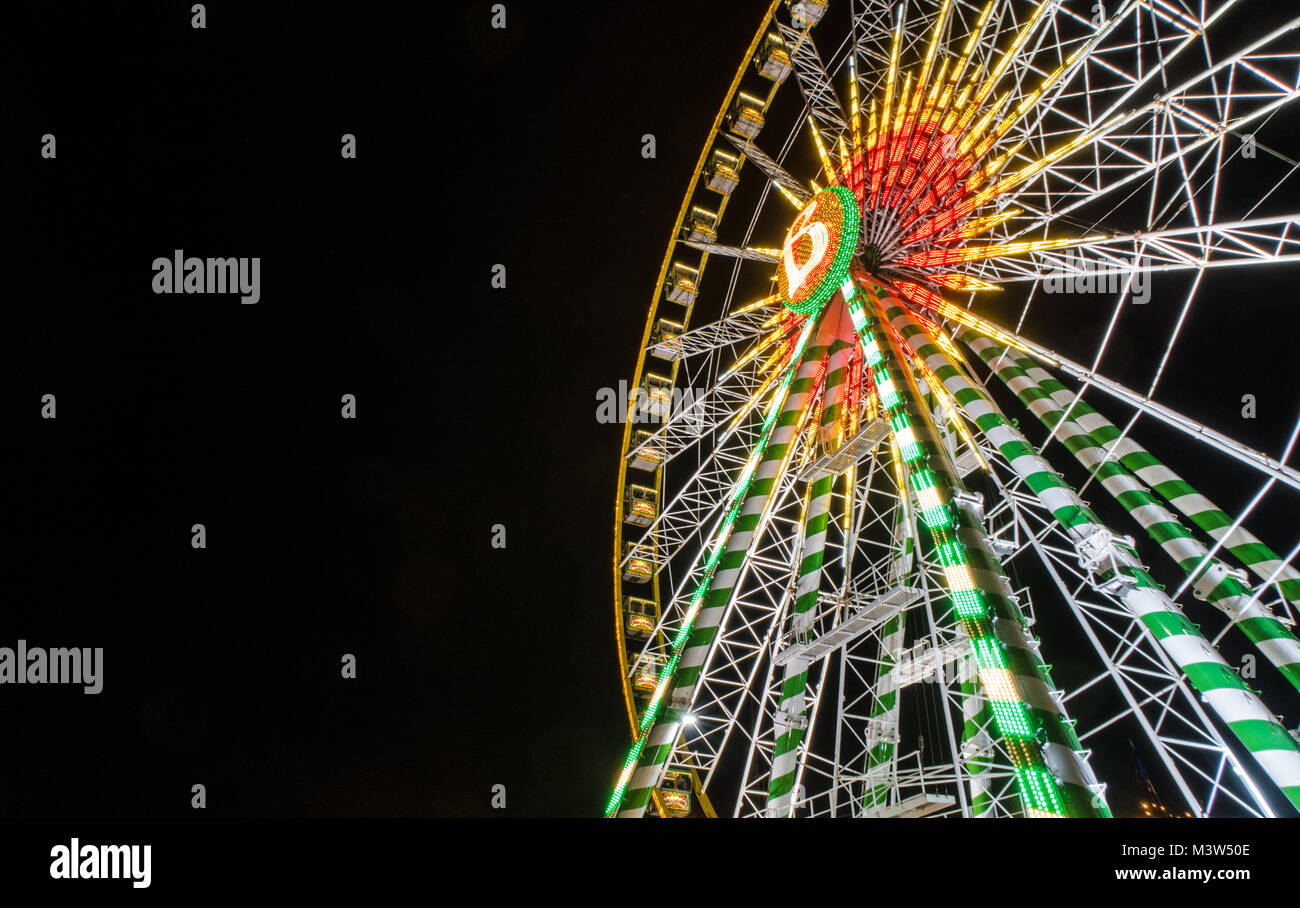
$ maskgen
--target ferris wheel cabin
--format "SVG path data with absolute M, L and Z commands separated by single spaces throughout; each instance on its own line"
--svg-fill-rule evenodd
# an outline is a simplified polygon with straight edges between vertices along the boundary
M 655 441 L 653 433 L 645 430 L 635 430 L 632 451 L 628 458 L 630 466 L 635 469 L 651 472 L 656 471 L 664 462 L 664 453 L 662 447 Z
M 717 238 L 717 213 L 699 206 L 692 206 L 688 218 L 682 227 L 681 235 L 683 239 L 690 241 L 715 242 Z
M 651 350 L 652 354 L 662 359 L 673 359 L 669 354 L 668 349 L 658 346 L 675 340 L 681 337 L 685 330 L 682 324 L 666 318 L 660 318 L 652 335 L 652 348 L 659 348 Z
M 652 488 L 640 485 L 629 485 L 625 494 L 625 523 L 641 526 L 648 526 L 652 524 L 658 512 L 658 493 Z
M 625 598 L 626 634 L 630 637 L 646 638 L 653 632 L 657 619 L 657 606 L 653 600 L 627 596 Z
M 690 773 L 675 771 L 665 771 L 658 788 L 661 800 L 668 813 L 674 816 L 686 816 L 690 814 L 692 809 L 692 801 L 693 781 Z
M 827 0 L 787 0 L 786 5 L 794 25 L 799 28 L 815 26 L 823 17 L 827 8 Z
M 791 60 L 784 41 L 777 33 L 768 33 L 754 59 L 754 65 L 759 75 L 774 82 L 781 83 L 790 74 L 792 67 Z
M 653 420 L 661 420 L 667 417 L 671 410 L 673 382 L 671 378 L 647 372 L 641 385 L 634 413 L 636 421 Z
M 622 576 L 625 581 L 637 583 L 646 583 L 653 577 L 655 569 L 655 554 L 652 548 L 645 546 L 640 546 L 632 542 L 627 542 L 624 547 L 624 556 L 625 562 Z
M 666 277 L 664 289 L 666 298 L 672 302 L 689 307 L 697 297 L 699 269 L 690 266 L 680 261 L 675 261 L 670 268 Z
M 705 172 L 705 184 L 709 189 L 719 193 L 724 196 L 729 196 L 739 183 L 739 157 L 719 149 L 715 149 Z
M 750 139 L 757 138 L 765 123 L 764 109 L 766 103 L 761 99 L 742 91 L 738 92 L 727 121 L 728 128 L 732 133 Z

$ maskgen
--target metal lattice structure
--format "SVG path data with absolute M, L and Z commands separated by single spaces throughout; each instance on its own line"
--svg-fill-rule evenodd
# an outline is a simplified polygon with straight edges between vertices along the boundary
M 1189 0 L 907 0 L 903 2 L 792 0 L 768 8 L 718 112 L 681 206 L 646 323 L 623 443 L 615 523 L 614 576 L 619 662 L 633 743 L 604 812 L 621 816 L 1111 816 L 1106 784 L 1094 770 L 1094 751 L 1128 735 L 1157 766 L 1186 815 L 1294 815 L 1300 804 L 1300 738 L 1274 710 L 1294 709 L 1300 684 L 1300 572 L 1247 528 L 1265 495 L 1295 495 L 1300 479 L 1284 452 L 1264 453 L 1157 400 L 1160 381 L 1209 272 L 1264 267 L 1295 275 L 1300 252 L 1300 200 L 1291 181 L 1300 164 L 1267 142 L 1269 121 L 1300 95 L 1300 20 L 1245 0 L 1198 4 Z M 1106 354 L 1125 313 L 1154 282 L 1178 307 L 1160 344 L 1142 350 L 1155 371 L 1143 391 L 1106 376 Z M 1064 356 L 1029 329 L 1045 295 L 1075 291 L 1105 295 L 1091 363 Z M 1182 440 L 1180 456 L 1212 460 L 1225 477 L 1260 489 L 1244 509 L 1230 515 L 1138 441 L 1152 423 Z M 1290 701 L 1269 704 L 1219 651 L 1225 634 L 1247 642 Z M 1000 291 L 1020 307 L 1015 322 L 989 314 Z M 1202 619 L 1224 629 L 1213 641 L 1199 627 Z M 1084 478 L 1077 489 L 1053 461 Z M 1037 636 L 1040 616 L 1058 636 Z

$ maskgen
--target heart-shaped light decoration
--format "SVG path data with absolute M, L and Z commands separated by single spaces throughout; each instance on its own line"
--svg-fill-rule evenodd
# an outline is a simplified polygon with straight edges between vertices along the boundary
M 778 266 L 778 289 L 784 304 L 799 314 L 808 314 L 818 309 L 841 285 L 846 275 L 858 240 L 860 221 L 856 199 L 848 189 L 839 186 L 826 189 L 816 194 L 794 220 L 786 236 Z

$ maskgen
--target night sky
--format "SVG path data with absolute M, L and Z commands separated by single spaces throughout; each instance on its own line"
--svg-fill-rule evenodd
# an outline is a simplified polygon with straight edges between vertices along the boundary
M 592 816 L 599 812 L 627 745 L 611 606 L 611 535 L 621 427 L 596 422 L 596 391 L 630 377 L 664 245 L 712 117 L 763 11 L 762 4 L 510 3 L 508 29 L 490 30 L 488 2 L 384 9 L 361 3 L 272 11 L 257 3 L 209 3 L 207 29 L 191 29 L 189 4 L 78 5 L 12 2 L 0 40 L 0 202 L 7 234 L 0 260 L 0 419 L 3 645 L 103 646 L 106 689 L 96 697 L 63 687 L 0 688 L 7 733 L 0 751 L 0 816 L 189 816 L 192 784 L 206 785 L 209 814 L 245 816 L 488 816 L 492 785 L 506 785 L 509 816 Z M 1207 277 L 1158 398 L 1276 457 L 1297 415 L 1288 349 L 1298 268 L 1276 267 L 1246 279 L 1224 272 Z M 178 248 L 193 256 L 261 256 L 262 301 L 151 293 L 151 261 Z M 1250 500 L 1259 478 L 1144 421 L 1139 438 L 1231 513 Z M 1153 369 L 1142 345 L 1166 334 L 1182 277 L 1126 325 L 1101 368 L 1113 378 L 1144 389 Z M 1034 336 L 1089 362 L 1110 305 L 1066 297 L 1067 310 L 1034 309 Z M 1284 553 L 1295 541 L 1295 493 L 1273 492 L 1250 525 Z M 1296 157 L 1295 128 L 1279 120 L 1260 138 Z M 1259 419 L 1240 419 L 1242 393 L 1258 395 Z M 58 419 L 40 419 L 40 397 L 57 395 Z M 358 678 L 339 678 L 342 654 L 357 655 Z M 42 134 L 57 135 L 57 160 L 39 157 Z M 341 134 L 357 136 L 357 160 L 340 158 Z M 358 419 L 340 419 L 341 395 L 356 395 Z M 191 524 L 206 524 L 207 549 L 191 548 Z M 641 158 L 642 134 L 657 135 L 658 158 Z M 1007 323 L 1018 310 L 1006 299 L 989 316 Z M 507 265 L 506 290 L 489 284 L 496 263 Z M 506 526 L 506 549 L 490 546 L 493 524 Z M 1286 169 L 1246 177 L 1266 186 Z M 1107 768 L 1132 773 L 1126 753 Z

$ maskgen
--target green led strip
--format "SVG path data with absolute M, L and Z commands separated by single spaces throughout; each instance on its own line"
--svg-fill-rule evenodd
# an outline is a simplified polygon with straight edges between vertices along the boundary
M 925 455 L 918 443 L 903 399 L 888 369 L 874 330 L 858 299 L 853 278 L 843 281 L 842 291 L 863 348 L 867 365 L 872 368 L 881 408 L 889 416 L 908 482 L 917 496 L 920 518 L 926 527 L 944 573 L 946 590 L 971 642 L 983 688 L 999 732 L 1012 759 L 1020 796 L 1025 807 L 1041 815 L 1066 816 L 1070 812 L 1053 776 L 1042 763 L 1037 738 L 1038 728 L 1025 704 L 1018 698 L 1001 644 L 991 632 L 990 612 L 981 590 L 974 584 L 964 548 L 957 537 L 953 510 L 941 500 L 935 474 L 925 463 Z
M 700 609 L 700 604 L 710 589 L 716 568 L 723 555 L 734 524 L 743 506 L 755 473 L 772 434 L 788 391 L 801 364 L 805 349 L 813 333 L 817 318 L 810 314 L 802 329 L 788 368 L 775 394 L 763 424 L 761 434 L 739 479 L 734 488 L 724 517 L 715 534 L 712 551 L 708 552 L 703 565 L 704 575 L 691 596 L 690 605 L 680 628 L 673 641 L 671 656 L 660 674 L 656 688 L 638 727 L 638 735 L 625 760 L 617 783 L 603 812 L 606 817 L 613 816 L 621 802 L 636 765 L 653 727 L 669 685 L 674 675 Z

